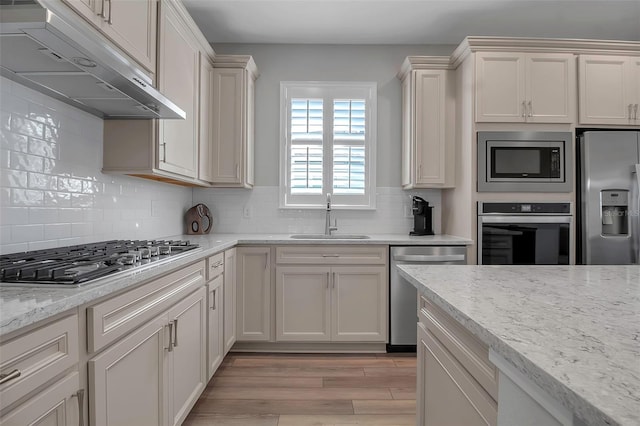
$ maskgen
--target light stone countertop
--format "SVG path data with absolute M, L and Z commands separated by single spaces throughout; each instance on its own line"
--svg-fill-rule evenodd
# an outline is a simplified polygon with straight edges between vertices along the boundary
M 447 235 L 421 236 L 412 236 L 401 234 L 390 234 L 370 235 L 371 239 L 331 239 L 321 240 L 291 239 L 289 234 L 211 234 L 202 236 L 182 235 L 163 237 L 163 239 L 175 239 L 190 240 L 192 244 L 198 244 L 201 248 L 187 252 L 184 256 L 170 258 L 168 262 L 151 264 L 146 268 L 133 271 L 124 271 L 79 287 L 63 288 L 58 287 L 15 285 L 4 283 L 0 285 L 0 337 L 35 323 L 117 292 L 143 283 L 237 245 L 273 245 L 277 244 L 350 245 L 376 244 L 389 245 L 470 245 L 471 240 Z
M 640 266 L 430 266 L 400 265 L 399 270 L 423 295 L 443 309 L 535 383 L 589 425 L 640 425 Z

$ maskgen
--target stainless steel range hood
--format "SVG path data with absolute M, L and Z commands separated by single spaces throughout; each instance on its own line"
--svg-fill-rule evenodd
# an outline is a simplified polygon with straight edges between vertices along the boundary
M 44 0 L 2 0 L 0 4 L 0 71 L 4 76 L 104 119 L 135 119 L 158 118 L 185 119 L 185 112 L 154 88 L 151 79 L 146 75 L 130 60 L 109 45 L 84 21 L 66 9 L 60 0 L 55 0 L 57 4 Z M 55 11 L 45 6 L 49 5 L 59 8 Z

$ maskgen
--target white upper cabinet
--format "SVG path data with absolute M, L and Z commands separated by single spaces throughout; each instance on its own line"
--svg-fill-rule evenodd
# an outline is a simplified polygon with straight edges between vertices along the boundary
M 197 176 L 198 132 L 199 52 L 198 46 L 177 13 L 164 3 L 161 12 L 159 62 L 159 90 L 181 108 L 186 114 L 185 120 L 159 120 L 159 155 L 157 159 L 158 168 L 184 176 L 195 178 Z
M 619 125 L 640 124 L 640 57 L 593 55 L 580 55 L 579 64 L 580 124 L 606 124 Z
M 254 115 L 255 81 L 258 75 L 254 60 L 249 56 L 239 56 L 217 55 L 212 75 L 213 102 L 211 109 L 211 181 L 214 186 L 223 187 L 239 187 L 252 188 L 254 183 Z
M 575 58 L 574 54 L 539 53 L 477 52 L 476 57 L 476 122 L 520 122 L 543 123 L 572 123 L 575 115 Z
M 148 71 L 152 73 L 156 72 L 156 49 L 158 0 L 74 0 L 62 0 L 98 29 L 103 34 L 134 59 Z
M 454 120 L 454 102 L 455 104 L 453 81 L 448 70 L 442 69 L 414 69 L 406 70 L 410 63 L 407 58 L 400 76 L 402 83 L 402 185 L 404 189 L 419 188 L 449 188 L 454 186 L 455 159 Z

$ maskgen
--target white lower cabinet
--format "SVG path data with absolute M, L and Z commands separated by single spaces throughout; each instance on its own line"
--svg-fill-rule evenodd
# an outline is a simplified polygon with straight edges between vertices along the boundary
M 453 318 L 421 296 L 419 300 L 417 335 L 417 425 L 424 426 L 459 425 L 472 426 L 497 426 L 498 371 L 490 361 L 488 348 L 466 330 Z
M 224 294 L 223 283 L 224 277 L 220 275 L 208 283 L 208 329 L 207 376 L 209 380 L 220 365 L 224 356 L 224 314 L 225 310 L 224 303 Z
M 276 271 L 276 341 L 304 341 L 325 342 L 329 341 L 356 342 L 386 342 L 387 304 L 386 268 L 373 266 L 362 267 L 352 266 L 327 267 L 319 266 L 277 266 Z
M 387 342 L 388 271 L 386 266 L 387 250 L 380 247 L 335 247 L 308 247 L 280 247 L 276 248 L 275 315 L 276 342 Z
M 29 426 L 33 425 L 44 426 L 75 426 L 81 424 L 78 417 L 82 415 L 84 392 L 79 390 L 79 374 L 74 372 L 58 382 L 50 386 L 6 415 L 0 418 L 0 423 L 4 426 Z
M 236 268 L 236 248 L 224 252 L 225 271 L 224 276 L 223 290 L 224 297 L 223 301 L 224 305 L 223 334 L 224 350 L 222 355 L 226 355 L 236 341 L 236 301 L 237 297 Z
M 330 268 L 321 266 L 311 267 L 289 266 L 277 266 L 276 271 L 276 341 L 331 341 L 331 289 Z
M 271 247 L 237 247 L 236 252 L 237 271 L 236 284 L 237 288 L 236 321 L 237 341 L 270 341 L 272 337 L 272 292 L 271 269 Z
M 90 422 L 92 426 L 111 425 L 176 425 L 182 423 L 206 384 L 206 292 L 203 286 L 171 307 L 164 313 L 148 322 L 120 341 L 114 344 L 88 362 L 89 382 Z

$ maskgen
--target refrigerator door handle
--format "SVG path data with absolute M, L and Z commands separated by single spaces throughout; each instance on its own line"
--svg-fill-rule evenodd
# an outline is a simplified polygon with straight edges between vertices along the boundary
M 634 186 L 632 194 L 633 203 L 631 203 L 629 214 L 631 223 L 632 244 L 633 258 L 635 260 L 635 264 L 640 264 L 640 164 L 634 164 L 632 171 L 632 175 L 635 175 L 633 181 L 633 186 Z

